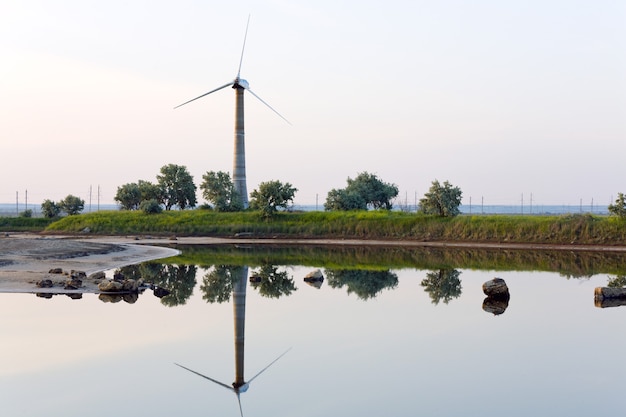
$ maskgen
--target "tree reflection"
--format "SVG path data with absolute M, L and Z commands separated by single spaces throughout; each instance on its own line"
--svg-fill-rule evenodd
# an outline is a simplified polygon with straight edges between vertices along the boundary
M 284 295 L 287 296 L 297 289 L 293 280 L 286 271 L 278 271 L 278 267 L 266 263 L 265 265 L 261 266 L 259 272 L 253 272 L 251 278 L 252 287 L 258 290 L 260 295 L 270 298 L 279 298 Z
M 151 263 L 144 263 L 139 265 L 132 265 L 121 268 L 117 270 L 127 278 L 137 279 L 141 278 L 146 282 L 152 283 L 154 286 L 163 288 L 168 290 L 169 294 L 161 297 L 161 303 L 167 306 L 171 306 L 184 305 L 191 295 L 196 284 L 196 277 L 197 267 L 194 265 L 182 265 Z
M 610 287 L 617 288 L 626 287 L 626 275 L 618 275 L 614 277 L 609 277 L 608 283 L 607 286 Z
M 233 286 L 236 279 L 241 276 L 243 269 L 248 267 L 231 265 L 216 265 L 213 270 L 204 275 L 200 289 L 202 293 L 202 298 L 209 303 L 220 303 L 227 302 L 230 300 L 233 290 Z
M 380 292 L 385 289 L 395 289 L 398 284 L 398 279 L 397 275 L 389 270 L 380 271 L 360 270 L 330 269 L 326 269 L 326 273 L 329 285 L 333 288 L 342 288 L 345 284 L 348 294 L 355 293 L 359 299 L 367 300 L 374 297 Z
M 441 269 L 437 271 L 432 271 L 426 274 L 426 279 L 422 280 L 421 285 L 429 295 L 433 304 L 437 305 L 441 300 L 447 305 L 452 299 L 460 297 L 462 291 L 461 282 L 459 278 L 460 274 L 460 271 L 453 269 Z

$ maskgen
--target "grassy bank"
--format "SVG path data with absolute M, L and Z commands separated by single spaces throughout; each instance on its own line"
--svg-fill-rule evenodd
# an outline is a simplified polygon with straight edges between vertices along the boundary
M 452 218 L 445 218 L 396 212 L 320 212 L 280 213 L 270 221 L 263 220 L 255 212 L 221 213 L 203 210 L 184 211 L 172 211 L 150 215 L 137 211 L 106 211 L 66 217 L 49 225 L 45 230 L 52 233 L 86 233 L 108 235 L 124 235 L 135 234 L 230 237 L 240 234 L 260 238 L 400 239 L 405 240 L 570 244 L 626 245 L 626 221 L 617 218 L 589 215 L 535 216 L 482 215 L 465 215 Z
M 0 232 L 38 232 L 43 230 L 53 222 L 51 219 L 27 217 L 0 217 Z

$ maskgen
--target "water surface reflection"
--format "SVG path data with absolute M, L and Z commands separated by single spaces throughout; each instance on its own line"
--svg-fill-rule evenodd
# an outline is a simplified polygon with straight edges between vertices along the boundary
M 288 352 L 286 351 L 268 365 L 247 381 L 244 378 L 245 348 L 245 327 L 247 280 L 248 274 L 248 267 L 234 266 L 230 267 L 226 266 L 220 266 L 217 274 L 209 274 L 204 278 L 218 277 L 219 279 L 212 282 L 217 283 L 222 291 L 227 287 L 232 288 L 232 296 L 234 328 L 235 374 L 235 380 L 230 386 L 226 384 L 180 364 L 176 365 L 227 389 L 235 393 L 237 400 L 241 416 L 243 417 L 243 408 L 241 402 L 240 394 L 246 392 L 253 381 L 283 356 Z M 278 275 L 277 280 L 282 282 L 286 281 L 290 281 L 285 274 L 276 274 L 276 268 L 266 268 L 262 278 L 267 281 Z M 223 291 L 219 302 L 226 301 Z M 276 287 L 280 288 L 284 286 L 279 284 Z M 255 278 L 253 282 L 260 283 Z M 292 281 L 290 287 L 293 287 Z M 211 282 L 207 284 L 210 286 Z
M 620 331 L 626 318 L 626 307 L 601 309 L 594 306 L 593 289 L 624 276 L 624 258 L 611 254 L 514 254 L 495 251 L 482 255 L 472 251 L 456 253 L 389 250 L 371 256 L 367 249 L 308 251 L 232 248 L 195 249 L 170 260 L 124 268 L 124 274 L 139 276 L 171 293 L 160 298 L 143 293 L 135 303 L 102 303 L 89 293 L 78 302 L 63 296 L 44 301 L 29 294 L 0 294 L 0 390 L 2 415 L 38 416 L 47 415 L 109 417 L 112 407 L 126 415 L 240 416 L 269 415 L 349 416 L 378 415 L 502 416 L 557 415 L 577 416 L 616 413 L 612 402 L 589 400 L 595 398 L 620 398 L 626 366 L 618 359 L 626 347 L 626 336 Z M 486 310 L 482 284 L 496 276 L 506 280 L 513 301 L 505 307 L 505 315 Z M 305 284 L 305 278 L 318 268 L 325 278 L 321 287 Z M 252 387 L 241 398 L 241 411 L 236 400 L 250 382 Z M 175 362 L 208 379 L 202 379 L 176 366 Z M 520 261 L 506 268 L 503 259 Z

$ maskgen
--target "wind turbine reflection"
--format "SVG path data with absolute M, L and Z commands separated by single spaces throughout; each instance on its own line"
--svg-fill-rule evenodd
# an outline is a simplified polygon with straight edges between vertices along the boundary
M 235 358 L 235 381 L 230 385 L 222 382 L 177 363 L 175 365 L 210 381 L 227 389 L 236 395 L 241 417 L 243 417 L 243 412 L 241 403 L 240 394 L 247 391 L 251 383 L 259 376 L 291 350 L 290 347 L 246 382 L 244 378 L 244 362 L 245 340 L 245 309 L 248 267 L 239 268 L 233 275 L 233 302 L 234 324 Z M 240 276 L 235 276 L 237 272 Z

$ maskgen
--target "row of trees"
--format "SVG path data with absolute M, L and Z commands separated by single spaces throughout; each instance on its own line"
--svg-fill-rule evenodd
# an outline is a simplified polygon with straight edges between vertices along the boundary
M 54 202 L 48 199 L 44 200 L 41 206 L 42 215 L 47 218 L 53 218 L 59 216 L 63 212 L 69 215 L 75 215 L 80 213 L 84 208 L 85 201 L 84 200 L 72 195 L 68 195 L 62 200 L 58 202 Z
M 334 189 L 329 192 L 324 206 L 326 210 L 355 210 L 378 209 L 392 210 L 392 201 L 398 194 L 398 187 L 394 184 L 385 183 L 375 175 L 363 171 L 354 179 L 348 178 L 346 189 Z M 454 186 L 447 181 L 442 184 L 435 180 L 428 191 L 419 203 L 419 211 L 426 214 L 432 214 L 444 217 L 452 217 L 460 214 L 460 208 L 462 192 L 459 188 Z
M 156 207 L 164 206 L 167 211 L 176 205 L 181 209 L 196 206 L 196 189 L 193 178 L 183 166 L 170 164 L 162 167 L 155 184 L 142 180 L 119 187 L 115 199 L 123 209 L 131 210 L 142 209 L 150 212 Z M 353 179 L 348 178 L 346 187 L 342 189 L 332 189 L 328 194 L 324 207 L 328 211 L 366 210 L 370 209 L 389 210 L 393 208 L 392 200 L 398 196 L 398 186 L 383 181 L 374 174 L 363 172 Z M 204 199 L 211 203 L 214 210 L 222 212 L 236 212 L 245 209 L 229 173 L 210 171 L 203 175 L 203 180 L 200 186 Z M 298 190 L 289 183 L 274 180 L 262 183 L 251 193 L 250 208 L 261 212 L 264 217 L 271 217 L 280 209 L 288 209 Z M 420 201 L 420 209 L 423 213 L 449 217 L 459 215 L 462 192 L 447 181 L 442 184 L 434 180 L 430 189 Z
M 156 184 L 144 180 L 119 186 L 115 198 L 123 210 L 135 210 L 140 209 L 150 213 L 158 211 L 163 207 L 167 210 L 171 210 L 175 206 L 182 210 L 196 206 L 196 187 L 192 177 L 184 166 L 169 164 L 161 168 Z M 213 204 L 212 208 L 217 211 L 224 212 L 232 212 L 244 210 L 242 199 L 239 195 L 229 174 L 224 172 L 210 171 L 203 175 L 203 180 L 200 186 L 204 198 Z M 261 212 L 266 217 L 272 216 L 280 208 L 287 209 L 292 204 L 297 189 L 290 184 L 274 180 L 262 183 L 251 194 L 250 208 Z
M 155 213 L 176 207 L 181 210 L 196 207 L 197 202 L 196 197 L 197 188 L 191 175 L 185 166 L 169 164 L 161 167 L 156 183 L 143 180 L 119 186 L 114 198 L 123 210 L 142 210 L 149 213 Z M 328 193 L 324 208 L 329 211 L 366 210 L 390 210 L 394 207 L 392 201 L 398 196 L 398 186 L 383 181 L 374 174 L 362 171 L 354 179 L 348 178 L 346 187 L 342 189 L 333 189 Z M 244 210 L 242 199 L 238 194 L 229 173 L 210 171 L 203 175 L 200 187 L 204 199 L 211 203 L 211 209 L 222 212 L 234 212 Z M 297 189 L 289 183 L 273 180 L 260 183 L 257 189 L 253 190 L 250 196 L 250 209 L 260 211 L 264 217 L 271 217 L 281 209 L 286 210 L 292 205 Z M 446 181 L 442 184 L 434 180 L 430 189 L 420 201 L 419 210 L 424 213 L 442 216 L 455 216 L 459 214 L 462 191 Z M 70 215 L 79 214 L 84 208 L 84 200 L 69 194 L 63 201 L 55 202 L 46 199 L 41 206 L 43 215 L 52 218 L 64 212 Z

